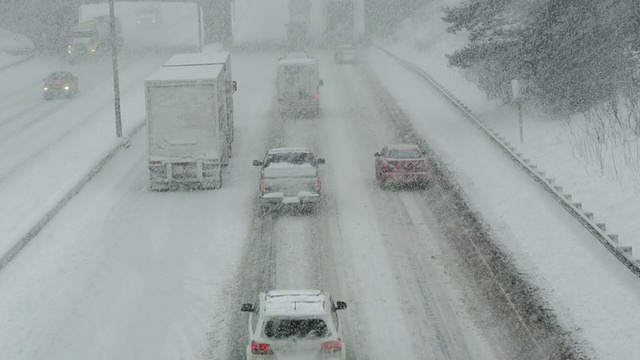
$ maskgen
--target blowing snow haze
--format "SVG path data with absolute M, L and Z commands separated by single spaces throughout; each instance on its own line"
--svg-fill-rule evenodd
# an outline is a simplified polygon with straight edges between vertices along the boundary
M 640 2 L 630 0 L 270 0 L 115 1 L 113 23 L 108 2 L 88 0 L 5 0 L 0 3 L 0 325 L 2 359 L 350 359 L 537 360 L 640 359 L 640 267 L 637 252 L 640 247 L 640 67 Z

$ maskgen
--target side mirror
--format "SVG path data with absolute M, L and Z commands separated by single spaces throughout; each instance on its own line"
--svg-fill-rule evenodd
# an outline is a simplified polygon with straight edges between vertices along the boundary
M 381 156 L 380 153 L 376 152 L 375 154 L 374 152 L 374 156 L 377 157 Z
M 246 303 L 242 305 L 241 310 L 243 312 L 252 312 L 254 311 L 253 304 L 250 303 Z
M 316 161 L 319 164 L 325 164 L 325 159 L 323 158 L 317 158 Z
M 233 92 L 236 92 L 238 88 L 237 87 L 237 83 L 236 81 L 232 81 L 232 86 Z
M 424 157 L 425 155 L 426 157 L 427 153 L 426 151 L 422 151 L 421 153 Z
M 323 86 L 323 81 L 322 78 L 319 82 L 319 86 Z
M 263 165 L 262 161 L 257 160 L 253 160 L 253 166 L 259 166 Z
M 342 310 L 347 309 L 347 303 L 343 301 L 337 301 L 336 304 L 336 310 Z

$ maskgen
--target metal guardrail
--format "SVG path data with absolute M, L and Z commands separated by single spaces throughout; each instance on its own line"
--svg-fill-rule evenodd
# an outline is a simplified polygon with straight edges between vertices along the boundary
M 418 74 L 426 80 L 437 89 L 475 125 L 496 144 L 535 181 L 539 183 L 555 200 L 577 220 L 622 263 L 636 276 L 640 277 L 640 260 L 634 259 L 631 246 L 620 245 L 618 235 L 607 233 L 605 223 L 595 223 L 593 213 L 583 211 L 582 204 L 573 200 L 571 194 L 564 193 L 562 186 L 555 185 L 555 179 L 547 177 L 546 173 L 541 171 L 520 153 L 496 131 L 488 127 L 461 101 L 423 69 L 402 58 L 376 43 L 372 44 L 397 61 L 406 68 Z

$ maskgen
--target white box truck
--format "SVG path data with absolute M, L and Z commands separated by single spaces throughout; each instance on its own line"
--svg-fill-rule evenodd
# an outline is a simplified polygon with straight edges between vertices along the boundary
M 149 163 L 151 190 L 164 190 L 182 187 L 217 188 L 222 187 L 222 165 L 228 161 L 228 151 L 229 145 L 225 127 L 227 123 L 225 88 L 222 65 L 161 67 L 145 80 L 146 114 L 149 133 Z
M 237 82 L 232 80 L 231 61 L 230 52 L 217 52 L 213 53 L 193 53 L 177 54 L 171 57 L 162 67 L 192 66 L 213 65 L 223 65 L 222 75 L 225 85 L 225 111 L 227 115 L 224 119 L 228 121 L 225 125 L 225 133 L 228 138 L 227 141 L 229 146 L 227 160 L 231 155 L 231 145 L 234 139 L 234 108 L 233 95 L 237 89 Z M 223 164 L 227 165 L 228 163 Z
M 297 115 L 316 116 L 319 114 L 320 98 L 319 87 L 323 85 L 323 81 L 319 77 L 319 60 L 308 56 L 304 53 L 292 53 L 284 57 L 279 59 L 278 63 L 276 84 L 277 90 L 278 106 L 282 114 L 289 114 L 293 113 Z

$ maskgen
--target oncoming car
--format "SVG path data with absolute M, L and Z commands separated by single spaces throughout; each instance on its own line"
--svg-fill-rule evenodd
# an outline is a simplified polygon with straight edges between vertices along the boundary
M 347 303 L 340 301 L 334 302 L 330 295 L 323 290 L 273 290 L 265 292 L 261 292 L 255 304 L 243 304 L 241 310 L 250 313 L 248 324 L 249 342 L 246 349 L 246 356 L 247 360 L 270 359 L 320 359 L 327 360 L 331 359 L 342 360 L 346 359 L 346 349 L 343 342 L 342 329 L 342 321 L 337 311 L 347 309 Z
M 424 152 L 417 145 L 411 144 L 398 144 L 384 147 L 381 151 L 374 154 L 375 158 L 375 172 L 376 178 L 381 187 L 397 184 L 397 185 L 404 184 L 417 185 L 423 187 L 427 185 L 430 179 L 429 164 Z
M 49 74 L 47 78 L 43 79 L 43 85 L 44 99 L 49 100 L 61 97 L 69 98 L 77 94 L 78 90 L 78 77 L 69 72 L 65 71 L 59 71 Z

